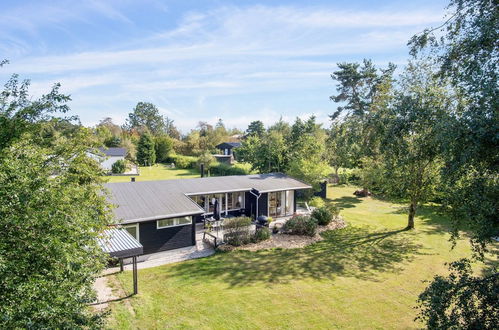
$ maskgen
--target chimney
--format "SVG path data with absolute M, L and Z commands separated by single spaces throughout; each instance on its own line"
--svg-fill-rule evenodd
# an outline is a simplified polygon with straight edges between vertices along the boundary
M 201 177 L 204 177 L 204 163 L 201 163 L 200 166 Z
M 135 177 L 131 177 L 131 182 L 135 182 Z

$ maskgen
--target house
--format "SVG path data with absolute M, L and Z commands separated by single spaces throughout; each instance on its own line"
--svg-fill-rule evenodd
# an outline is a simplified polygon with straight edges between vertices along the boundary
M 112 166 L 116 161 L 120 160 L 124 160 L 127 153 L 126 148 L 120 148 L 116 147 L 106 148 L 101 147 L 99 150 L 104 156 L 91 153 L 89 156 L 94 158 L 98 160 L 104 170 L 111 171 Z
M 241 142 L 225 142 L 216 146 L 216 148 L 220 150 L 222 152 L 219 154 L 214 155 L 214 156 L 217 160 L 218 161 L 222 163 L 232 164 L 235 158 L 235 154 L 234 149 L 235 149 L 241 146 Z
M 113 211 L 118 223 L 122 225 L 143 247 L 143 253 L 147 254 L 196 245 L 196 222 L 201 222 L 204 217 L 213 215 L 215 204 L 219 207 L 222 216 L 239 215 L 243 214 L 255 218 L 261 215 L 271 216 L 275 218 L 293 215 L 296 211 L 296 191 L 303 189 L 311 189 L 310 185 L 280 173 L 245 175 L 155 181 L 112 183 L 106 184 L 106 188 L 110 191 L 109 202 L 116 206 Z

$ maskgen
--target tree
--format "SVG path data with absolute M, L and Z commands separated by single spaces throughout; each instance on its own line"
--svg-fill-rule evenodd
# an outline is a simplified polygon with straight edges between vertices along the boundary
M 419 62 L 417 63 L 410 63 L 401 79 L 401 87 L 392 106 L 388 108 L 383 119 L 384 133 L 381 143 L 381 152 L 386 178 L 384 185 L 385 192 L 409 200 L 408 229 L 414 228 L 414 219 L 418 206 L 433 196 L 440 180 L 440 171 L 442 167 L 441 147 L 439 139 L 441 133 L 448 121 L 448 114 L 452 112 L 458 100 L 450 95 L 448 86 L 444 83 L 433 78 L 431 68 L 425 63 Z
M 215 158 L 209 151 L 205 152 L 198 157 L 198 166 L 200 167 L 201 164 L 204 164 L 204 168 L 208 171 L 209 174 L 210 168 L 216 161 Z
M 265 130 L 265 129 L 264 125 L 262 121 L 256 120 L 258 121 L 252 121 L 249 125 L 246 131 L 246 135 L 249 136 L 256 136 L 260 137 L 264 134 Z
M 138 145 L 137 156 L 137 160 L 139 164 L 146 166 L 150 166 L 155 164 L 156 160 L 155 145 L 154 140 L 150 133 L 146 131 L 141 135 Z
M 417 319 L 425 321 L 428 328 L 433 329 L 496 329 L 499 316 L 499 277 L 498 273 L 487 274 L 483 277 L 475 277 L 468 259 L 463 259 L 450 263 L 450 276 L 436 276 L 432 282 L 418 298 L 420 314 Z
M 30 98 L 28 88 L 29 90 L 30 80 L 19 81 L 18 75 L 13 75 L 5 85 L 3 90 L 0 95 L 0 150 L 19 140 L 24 133 L 31 132 L 40 132 L 40 126 L 46 123 L 60 115 L 68 112 L 69 108 L 66 102 L 70 101 L 70 97 L 59 93 L 60 84 L 55 84 L 49 93 L 36 100 Z M 76 117 L 68 117 L 59 119 L 63 120 L 74 121 Z
M 340 123 L 333 120 L 330 128 L 326 143 L 326 157 L 331 167 L 333 167 L 335 175 L 338 177 L 338 172 L 339 168 L 351 168 L 358 165 L 359 158 L 358 156 L 360 147 L 356 143 L 355 138 L 355 131 L 352 131 L 353 128 L 349 121 Z
M 174 120 L 170 119 L 169 117 L 165 117 L 164 121 L 165 127 L 165 133 L 170 137 L 173 139 L 179 140 L 181 139 L 181 135 L 177 128 L 174 124 Z
M 165 162 L 168 158 L 173 149 L 173 140 L 169 136 L 163 135 L 155 138 L 155 150 L 156 158 L 158 162 Z
M 129 117 L 126 122 L 126 126 L 130 129 L 135 128 L 147 128 L 153 135 L 157 135 L 165 132 L 165 122 L 163 116 L 159 112 L 158 108 L 154 104 L 147 102 L 139 102 L 133 110 L 133 112 L 129 113 Z
M 371 171 L 362 165 L 379 163 L 379 150 L 383 127 L 379 118 L 391 100 L 394 80 L 393 74 L 396 67 L 391 62 L 386 69 L 377 69 L 370 60 L 364 60 L 362 66 L 357 63 L 338 63 L 338 70 L 331 75 L 332 79 L 337 81 L 337 94 L 330 97 L 332 101 L 341 104 L 331 116 L 332 126 L 343 123 L 349 129 L 343 132 L 349 135 L 344 137 L 354 147 L 350 152 L 355 151 L 353 162 L 360 166 L 360 171 Z M 362 185 L 366 193 L 371 187 Z M 366 177 L 371 177 L 367 172 L 360 175 Z
M 90 131 L 80 126 L 75 126 L 68 130 L 64 119 L 56 117 L 58 111 L 66 112 L 70 109 L 65 103 L 69 98 L 58 93 L 58 86 L 42 98 L 33 100 L 29 95 L 27 81 L 18 89 L 17 76 L 13 76 L 2 93 L 0 101 L 0 133 L 2 137 L 0 144 L 0 225 L 2 232 L 0 240 L 0 328 L 94 328 L 102 326 L 102 315 L 92 313 L 87 305 L 94 300 L 93 282 L 105 265 L 105 256 L 97 244 L 96 238 L 111 221 L 108 205 L 102 192 L 101 171 L 98 163 L 85 155 L 92 146 Z
M 499 38 L 499 6 L 497 1 L 479 0 L 451 0 L 449 6 L 451 14 L 443 25 L 416 35 L 410 41 L 412 55 L 430 59 L 439 65 L 439 77 L 449 79 L 465 100 L 460 110 L 451 114 L 451 119 L 442 134 L 442 145 L 445 145 L 443 178 L 445 190 L 445 200 L 452 217 L 454 242 L 459 236 L 459 230 L 464 224 L 468 228 L 475 259 L 479 261 L 485 260 L 485 254 L 492 242 L 492 237 L 499 236 L 499 218 L 497 197 L 499 193 L 499 158 L 497 133 L 499 129 L 499 99 L 498 78 Z M 466 260 L 462 260 L 451 266 L 451 275 L 447 277 L 437 277 L 420 296 L 420 319 L 426 322 L 427 327 L 441 324 L 449 328 L 474 328 L 491 329 L 496 327 L 498 315 L 498 274 L 497 269 L 490 269 L 490 275 L 475 277 Z M 461 301 L 474 302 L 462 305 Z M 493 254 L 497 259 L 497 250 Z

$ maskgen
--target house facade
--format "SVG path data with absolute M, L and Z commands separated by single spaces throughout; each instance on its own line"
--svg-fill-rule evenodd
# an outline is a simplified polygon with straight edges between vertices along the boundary
M 89 153 L 88 152 L 88 156 L 93 158 L 97 160 L 100 164 L 103 169 L 107 171 L 111 171 L 113 165 L 116 161 L 120 160 L 124 160 L 127 153 L 127 150 L 124 148 L 113 147 L 109 148 L 102 148 L 104 147 L 98 149 L 101 154 Z
M 216 146 L 216 148 L 220 150 L 219 154 L 214 155 L 218 162 L 229 164 L 233 163 L 235 159 L 235 153 L 234 149 L 235 149 L 241 146 L 241 143 L 237 142 L 225 142 Z
M 311 189 L 310 185 L 280 173 L 267 174 L 213 177 L 157 181 L 152 181 L 117 183 L 109 183 L 105 186 L 110 192 L 109 201 L 115 205 L 114 213 L 117 220 L 117 224 L 121 224 L 143 247 L 143 253 L 147 254 L 195 245 L 196 241 L 196 223 L 202 221 L 204 217 L 212 217 L 216 204 L 219 209 L 221 216 L 234 216 L 245 215 L 254 219 L 261 215 L 270 216 L 275 218 L 293 215 L 296 211 L 296 191 L 304 189 Z

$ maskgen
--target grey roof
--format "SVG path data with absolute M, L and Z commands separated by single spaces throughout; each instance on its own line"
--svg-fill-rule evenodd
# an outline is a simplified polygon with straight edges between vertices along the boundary
M 241 143 L 239 142 L 224 142 L 220 144 L 215 147 L 219 149 L 228 148 L 236 148 L 241 146 Z
M 111 257 L 124 258 L 139 255 L 143 253 L 143 246 L 128 232 L 124 229 L 120 228 L 111 228 L 106 230 L 102 233 L 102 237 L 98 239 L 98 243 L 104 252 L 109 253 Z
M 126 148 L 113 147 L 109 148 L 104 148 L 102 147 L 98 150 L 107 156 L 122 156 L 122 157 L 126 156 Z
M 108 183 L 104 186 L 110 190 L 111 194 L 109 201 L 116 206 L 114 212 L 117 219 L 127 223 L 154 220 L 171 217 L 201 214 L 205 211 L 187 195 L 209 194 L 242 191 L 248 191 L 254 188 L 262 193 L 276 191 L 302 189 L 308 189 L 312 186 L 280 173 L 271 173 L 269 174 L 241 175 L 169 180 L 116 183 Z

